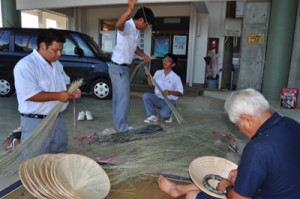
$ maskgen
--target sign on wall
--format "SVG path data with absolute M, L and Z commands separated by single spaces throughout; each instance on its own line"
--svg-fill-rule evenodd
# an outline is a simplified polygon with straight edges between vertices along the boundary
M 176 55 L 186 55 L 187 38 L 187 36 L 185 35 L 174 35 L 173 42 L 173 54 Z
M 260 34 L 248 34 L 248 44 L 262 44 L 262 35 Z
M 165 36 L 160 36 L 154 39 L 154 56 L 158 57 L 162 57 L 167 53 L 169 52 L 169 37 Z

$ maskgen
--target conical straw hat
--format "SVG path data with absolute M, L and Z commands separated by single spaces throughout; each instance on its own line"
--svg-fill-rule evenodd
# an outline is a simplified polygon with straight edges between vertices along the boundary
M 104 198 L 108 195 L 110 188 L 110 182 L 108 177 L 106 173 L 100 165 L 93 160 L 85 156 L 80 155 L 76 154 L 66 154 L 65 156 L 59 157 L 52 161 L 51 170 L 51 176 L 54 181 L 56 186 L 71 198 L 86 199 L 99 199 Z
M 215 176 L 220 176 L 223 178 L 228 178 L 228 175 L 231 170 L 236 169 L 237 169 L 237 165 L 223 158 L 211 156 L 205 156 L 194 159 L 189 166 L 189 174 L 195 185 L 200 189 L 209 195 L 210 195 L 214 197 L 226 199 L 226 196 L 222 193 L 217 193 L 213 192 L 217 185 L 219 181 L 219 179 L 215 179 L 213 178 L 209 180 L 206 180 L 209 178 L 214 176 L 210 175 L 212 174 Z M 207 187 L 210 186 L 212 187 Z
M 56 158 L 64 156 L 66 154 L 44 154 L 45 158 L 40 162 L 40 168 L 39 170 L 41 178 L 46 186 L 49 188 L 49 193 L 47 193 L 53 196 L 49 198 L 65 199 L 67 198 L 63 191 L 62 191 L 59 189 L 57 189 L 51 176 L 51 169 L 52 161 Z
M 48 180 L 46 172 L 46 168 L 50 170 L 50 161 L 57 155 L 51 154 L 43 154 L 33 159 L 32 161 L 35 166 L 34 175 L 36 179 L 36 182 L 40 185 L 40 189 L 39 190 L 43 196 L 44 195 L 47 198 L 62 198 L 65 196 L 63 195 L 62 195 L 56 191 Z
M 19 168 L 19 176 L 23 185 L 30 194 L 37 198 L 41 195 L 37 194 L 36 193 L 30 184 L 29 179 L 27 179 L 26 168 L 26 161 L 22 162 Z
M 51 154 L 44 154 L 37 157 L 32 158 L 22 162 L 19 168 L 19 176 L 22 182 L 23 186 L 27 189 L 29 193 L 37 198 L 64 198 L 65 197 L 60 197 L 56 194 L 51 194 L 51 190 L 53 190 L 48 184 L 47 185 L 43 179 L 44 175 L 43 177 L 44 172 L 40 172 L 43 167 L 43 162 L 47 160 Z

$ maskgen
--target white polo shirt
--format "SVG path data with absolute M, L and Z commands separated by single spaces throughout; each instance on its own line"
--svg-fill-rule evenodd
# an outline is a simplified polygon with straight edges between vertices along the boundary
M 20 113 L 27 114 L 38 114 L 47 115 L 56 105 L 58 101 L 41 102 L 37 102 L 27 101 L 26 100 L 35 95 L 43 91 L 48 92 L 58 92 L 67 90 L 66 85 L 70 84 L 70 78 L 64 73 L 63 66 L 59 61 L 51 62 L 52 68 L 46 61 L 35 49 L 33 52 L 27 56 L 21 59 L 16 65 L 14 69 L 14 73 L 16 92 L 19 106 L 18 109 Z M 62 111 L 66 109 L 68 102 L 63 106 Z
M 154 75 L 153 78 L 157 83 L 160 87 L 162 91 L 167 90 L 177 91 L 183 94 L 183 86 L 180 78 L 176 73 L 172 71 L 166 76 L 165 77 L 164 70 L 157 70 Z M 155 95 L 159 98 L 163 99 L 163 97 L 159 90 L 155 86 Z M 166 97 L 171 100 L 177 100 L 179 96 L 169 95 Z
M 134 23 L 133 19 L 129 19 L 129 20 L 125 22 L 124 29 L 125 30 L 121 31 L 117 30 L 117 43 L 113 50 L 112 56 L 111 60 L 119 64 L 131 64 L 135 54 L 136 49 L 140 40 L 140 32 L 136 27 Z

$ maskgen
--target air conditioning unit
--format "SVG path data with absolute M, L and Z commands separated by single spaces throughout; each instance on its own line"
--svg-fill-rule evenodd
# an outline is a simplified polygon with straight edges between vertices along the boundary
M 225 18 L 224 25 L 224 31 L 223 36 L 234 37 L 239 37 L 241 36 L 242 26 L 242 19 L 235 19 L 227 18 L 226 20 Z

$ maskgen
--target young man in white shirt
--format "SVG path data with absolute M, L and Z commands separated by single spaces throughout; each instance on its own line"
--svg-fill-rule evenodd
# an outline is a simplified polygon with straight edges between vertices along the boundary
M 150 123 L 157 122 L 158 118 L 156 113 L 156 109 L 159 109 L 159 114 L 161 118 L 165 119 L 166 122 L 172 122 L 172 111 L 169 106 L 165 100 L 163 96 L 167 97 L 174 106 L 176 106 L 176 101 L 178 97 L 183 95 L 183 86 L 180 77 L 171 69 L 176 66 L 177 58 L 174 54 L 169 53 L 164 56 L 163 63 L 163 70 L 157 70 L 154 75 L 153 78 L 162 90 L 162 94 L 159 90 L 154 84 L 150 76 L 150 70 L 146 68 L 147 82 L 149 87 L 155 86 L 154 93 L 147 92 L 143 95 L 143 99 L 147 117 L 144 121 L 146 123 Z
M 128 0 L 128 6 L 124 13 L 120 16 L 116 24 L 117 34 L 117 43 L 113 51 L 111 61 L 109 65 L 109 74 L 111 79 L 112 85 L 112 111 L 114 126 L 114 132 L 122 133 L 123 132 L 127 132 L 129 127 L 127 119 L 130 105 L 130 71 L 129 67 L 134 57 L 134 54 L 136 54 L 143 58 L 144 61 L 149 61 L 150 59 L 138 46 L 140 39 L 140 31 L 145 29 L 149 25 L 153 23 L 154 17 L 153 13 L 150 8 L 143 7 L 137 10 L 133 18 L 128 20 L 128 19 L 132 12 L 137 1 L 138 0 Z
M 79 98 L 81 95 L 80 88 L 72 94 L 68 94 L 67 90 L 70 83 L 70 79 L 63 70 L 63 66 L 59 61 L 65 40 L 64 35 L 59 30 L 53 29 L 47 29 L 40 33 L 37 39 L 37 43 L 38 49 L 21 59 L 16 65 L 14 69 L 14 75 L 17 99 L 18 99 L 18 109 L 21 115 L 21 122 L 20 126 L 22 130 L 21 137 L 21 143 L 28 139 L 41 122 L 56 105 L 59 101 L 65 103 L 61 111 L 62 112 L 66 109 L 69 100 L 73 98 Z M 67 151 L 68 135 L 64 119 L 62 114 L 59 114 L 52 132 L 49 135 L 46 141 L 42 146 L 38 154 L 49 153 L 61 153 Z

